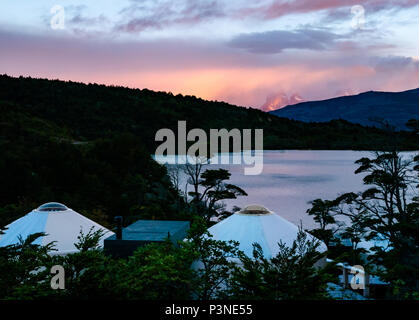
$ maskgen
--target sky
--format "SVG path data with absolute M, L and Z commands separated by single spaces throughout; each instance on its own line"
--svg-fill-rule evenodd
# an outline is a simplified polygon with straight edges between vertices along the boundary
M 52 0 L 0 0 L 0 73 L 15 76 L 26 76 L 116 85 L 193 95 L 210 100 L 224 101 L 241 106 L 259 108 L 266 111 L 303 101 L 318 100 L 368 91 L 401 91 L 419 87 L 419 0 L 264 0 L 260 1 L 240 0 Z

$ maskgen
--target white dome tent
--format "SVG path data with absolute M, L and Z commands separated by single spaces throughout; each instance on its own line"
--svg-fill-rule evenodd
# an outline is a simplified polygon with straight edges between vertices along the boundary
M 81 229 L 86 235 L 93 226 L 93 231 L 99 230 L 103 230 L 104 234 L 100 241 L 100 246 L 103 247 L 103 240 L 114 233 L 95 222 L 89 219 L 60 203 L 52 202 L 43 205 L 6 226 L 7 229 L 0 236 L 0 247 L 15 244 L 19 242 L 19 237 L 25 238 L 31 234 L 36 233 L 43 232 L 48 235 L 40 237 L 34 241 L 34 244 L 44 245 L 56 240 L 55 247 L 56 251 L 51 252 L 52 255 L 63 255 L 78 252 L 77 248 L 74 246 Z
M 253 243 L 257 242 L 262 248 L 264 256 L 269 259 L 277 255 L 279 251 L 278 243 L 281 241 L 288 246 L 292 246 L 293 242 L 296 238 L 299 230 L 297 226 L 262 206 L 258 205 L 249 205 L 243 209 L 209 228 L 208 231 L 214 238 L 212 239 L 226 241 L 233 240 L 239 242 L 239 249 L 245 253 L 248 257 L 253 257 Z M 320 245 L 317 250 L 322 253 L 328 249 L 324 243 L 320 242 Z M 308 238 L 311 240 L 316 238 L 308 234 Z

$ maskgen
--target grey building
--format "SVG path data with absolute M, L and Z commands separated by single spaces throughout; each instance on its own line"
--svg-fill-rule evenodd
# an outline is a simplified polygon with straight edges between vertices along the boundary
M 104 240 L 104 249 L 106 254 L 109 254 L 115 257 L 127 257 L 133 254 L 133 253 L 137 248 L 150 243 L 161 243 L 169 239 L 176 246 L 178 241 L 180 241 L 186 238 L 190 225 L 189 221 L 147 220 L 139 220 L 125 228 L 121 228 L 121 220 L 119 220 L 119 225 L 115 234 Z

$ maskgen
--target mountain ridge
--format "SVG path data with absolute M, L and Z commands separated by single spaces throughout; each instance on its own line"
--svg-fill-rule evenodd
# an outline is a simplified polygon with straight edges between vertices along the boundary
M 387 122 L 398 130 L 405 130 L 407 121 L 411 119 L 419 119 L 419 88 L 415 88 L 399 92 L 373 91 L 368 91 L 354 95 L 337 97 L 323 100 L 309 101 L 287 106 L 270 112 L 270 114 L 285 118 L 306 122 L 323 122 L 340 119 L 366 126 L 380 126 L 380 122 Z

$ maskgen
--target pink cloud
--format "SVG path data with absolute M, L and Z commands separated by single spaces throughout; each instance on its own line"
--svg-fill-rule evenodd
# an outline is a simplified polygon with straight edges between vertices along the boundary
M 418 62 L 414 58 L 378 56 L 372 52 L 370 57 L 365 51 L 356 52 L 356 47 L 349 52 L 337 48 L 332 51 L 307 53 L 296 50 L 275 55 L 260 55 L 229 47 L 225 43 L 209 42 L 182 42 L 176 39 L 170 40 L 133 42 L 55 37 L 48 35 L 32 35 L 0 31 L 0 72 L 16 76 L 22 75 L 47 78 L 119 85 L 195 95 L 207 99 L 223 100 L 235 104 L 244 106 L 261 107 L 272 93 L 284 92 L 290 95 L 297 93 L 306 100 L 315 100 L 333 97 L 338 91 L 358 92 L 373 90 L 399 91 L 419 87 L 419 71 Z
M 376 12 L 385 9 L 393 9 L 410 8 L 418 5 L 417 0 L 314 0 L 295 0 L 291 1 L 281 0 L 275 0 L 268 4 L 256 7 L 246 8 L 240 9 L 237 16 L 241 17 L 250 16 L 258 16 L 264 19 L 274 19 L 291 14 L 298 14 L 309 13 L 324 10 L 328 10 L 330 14 L 336 13 L 337 9 L 358 5 L 362 5 L 367 8 L 370 12 Z

